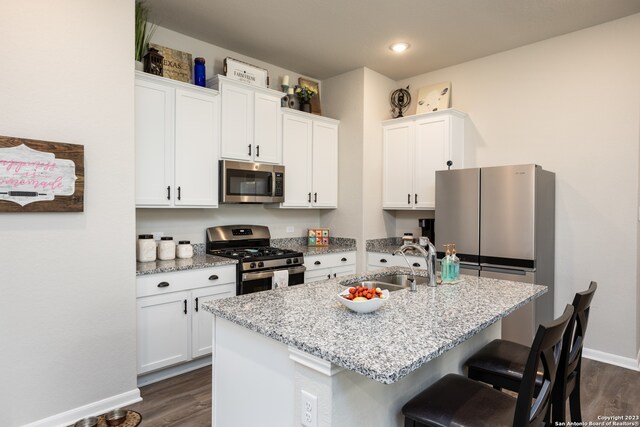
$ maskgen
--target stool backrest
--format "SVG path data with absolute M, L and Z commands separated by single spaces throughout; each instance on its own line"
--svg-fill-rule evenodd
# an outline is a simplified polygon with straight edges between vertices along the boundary
M 588 321 L 590 309 L 590 305 L 597 287 L 597 283 L 592 281 L 587 291 L 576 293 L 573 303 L 574 312 L 570 323 L 565 332 L 563 340 L 563 346 L 560 361 L 558 376 L 562 376 L 566 378 L 570 375 L 578 368 L 582 353 L 583 343 Z
M 551 322 L 539 325 L 536 335 L 534 339 L 524 371 L 516 404 L 513 427 L 533 427 L 540 426 L 544 421 L 549 411 L 551 400 L 551 392 L 556 379 L 562 348 L 563 336 L 574 312 L 572 305 L 567 305 L 563 314 L 557 319 Z M 536 377 L 541 363 L 543 382 L 538 395 L 534 397 Z

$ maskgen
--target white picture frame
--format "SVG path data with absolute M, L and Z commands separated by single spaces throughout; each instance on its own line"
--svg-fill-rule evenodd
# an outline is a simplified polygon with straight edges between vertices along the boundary
M 418 90 L 418 96 L 416 110 L 416 114 L 443 110 L 449 108 L 450 104 L 451 82 L 443 82 L 432 85 L 423 87 Z

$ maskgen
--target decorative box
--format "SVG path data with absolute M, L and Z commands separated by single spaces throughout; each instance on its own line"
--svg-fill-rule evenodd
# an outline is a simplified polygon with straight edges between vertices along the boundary
M 315 229 L 308 229 L 308 246 L 329 246 L 329 229 L 325 228 L 317 228 Z
M 159 51 L 163 58 L 162 76 L 171 79 L 188 83 L 191 83 L 192 79 L 192 54 L 150 43 L 148 48 L 153 48 Z
M 238 81 L 261 87 L 268 88 L 269 80 L 267 70 L 254 66 L 250 64 L 228 57 L 224 59 L 224 65 L 223 69 L 224 75 Z

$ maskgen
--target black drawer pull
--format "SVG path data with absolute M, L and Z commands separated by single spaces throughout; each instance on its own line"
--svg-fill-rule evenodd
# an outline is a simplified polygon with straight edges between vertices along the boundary
M 387 260 L 383 258 L 379 260 L 381 261 L 379 262 L 383 263 L 387 263 Z
M 341 260 L 342 262 L 346 262 L 347 260 L 348 259 L 343 257 Z
M 320 261 L 316 261 L 315 260 L 314 265 L 321 265 L 321 262 Z
M 420 264 L 416 262 L 417 263 L 413 263 L 413 267 L 420 267 Z
M 198 298 L 195 298 L 195 311 L 197 312 L 199 311 L 198 304 Z
M 158 284 L 157 287 L 162 288 L 164 288 L 169 286 L 171 285 L 167 282 L 162 282 Z
M 186 316 L 187 312 L 187 301 L 185 298 L 184 303 L 184 313 Z
M 213 276 L 212 274 L 209 278 L 209 280 L 216 280 L 220 278 L 218 276 L 214 274 Z

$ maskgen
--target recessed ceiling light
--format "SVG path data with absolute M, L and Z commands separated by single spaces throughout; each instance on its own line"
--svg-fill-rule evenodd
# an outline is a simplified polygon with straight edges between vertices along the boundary
M 389 46 L 389 48 L 393 51 L 397 53 L 401 53 L 403 52 L 409 48 L 409 44 L 407 43 L 401 42 L 399 43 L 395 43 Z

